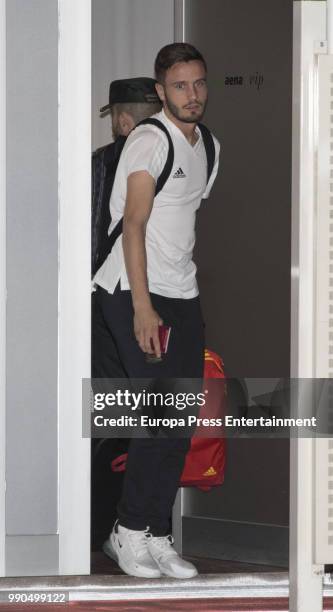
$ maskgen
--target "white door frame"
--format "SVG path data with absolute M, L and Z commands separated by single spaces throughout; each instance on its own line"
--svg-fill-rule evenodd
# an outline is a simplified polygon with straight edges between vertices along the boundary
M 90 574 L 90 439 L 82 439 L 82 378 L 90 378 L 91 309 L 90 270 L 91 216 L 91 0 L 58 0 L 59 20 L 59 59 L 58 68 L 59 102 L 59 264 L 58 324 L 58 492 L 59 574 Z
M 0 0 L 0 250 L 1 248 L 0 257 L 0 577 L 5 576 L 5 483 L 5 432 L 6 422 L 5 418 L 6 396 L 6 368 L 5 364 L 6 350 L 6 0 Z
M 311 1 L 298 1 L 293 2 L 294 16 L 293 47 L 293 144 L 292 167 L 292 257 L 291 280 L 291 378 L 313 378 L 317 376 L 315 354 L 317 324 L 316 319 L 316 192 L 317 130 L 317 105 L 316 78 L 317 55 L 326 51 L 326 2 L 321 0 Z M 290 566 L 289 570 L 290 596 L 290 612 L 321 612 L 323 600 L 323 566 L 315 565 L 314 540 L 315 516 L 314 490 L 315 481 L 314 462 L 315 440 L 298 438 L 290 441 Z M 297 403 L 301 403 L 301 397 L 297 397 Z

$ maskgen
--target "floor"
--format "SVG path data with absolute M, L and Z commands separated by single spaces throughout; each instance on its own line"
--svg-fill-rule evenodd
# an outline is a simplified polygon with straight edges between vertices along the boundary
M 180 611 L 184 612 L 196 610 L 196 612 L 276 612 L 288 612 L 288 598 L 253 599 L 213 598 L 211 599 L 183 599 L 170 601 L 166 600 L 136 601 L 118 602 L 113 604 L 104 602 L 97 603 L 89 602 L 74 609 L 85 611 L 91 610 L 107 612 L 143 612 L 147 611 L 154 612 L 175 612 Z M 213 559 L 206 559 L 186 556 L 185 558 L 195 564 L 200 574 L 208 574 L 255 573 L 285 572 L 285 568 L 263 565 L 259 565 Z M 124 574 L 114 561 L 110 559 L 102 552 L 93 552 L 91 573 L 114 576 Z
M 235 600 L 223 600 L 219 599 L 213 600 L 194 600 L 151 601 L 129 602 L 71 602 L 67 604 L 41 605 L 32 604 L 16 605 L 10 605 L 10 609 L 14 612 L 59 612 L 64 609 L 73 612 L 172 612 L 193 612 L 194 609 L 197 612 L 248 612 L 252 611 L 261 612 L 288 612 L 288 601 L 286 600 L 257 600 L 242 600 L 240 603 Z M 3 607 L 0 603 L 0 612 L 9 612 L 8 603 Z
M 93 561 L 108 569 L 105 575 L 83 576 L 33 577 L 7 578 L 0 581 L 0 612 L 56 612 L 62 610 L 73 612 L 230 612 L 289 612 L 288 591 L 288 574 L 281 572 L 271 573 L 266 566 L 266 572 L 256 573 L 259 567 L 246 565 L 247 573 L 230 573 L 231 569 L 235 570 L 241 567 L 244 572 L 245 564 L 218 562 L 220 574 L 207 573 L 185 582 L 168 579 L 150 580 L 133 578 L 117 574 L 113 563 L 106 561 L 98 554 Z M 66 593 L 70 601 L 64 604 L 5 603 L 7 593 Z M 325 596 L 323 610 L 333 612 L 332 580 L 325 579 Z M 201 570 L 209 571 L 217 567 L 208 559 L 199 561 Z
M 93 552 L 92 557 L 92 576 L 76 576 L 21 578 L 3 579 L 0 601 L 0 612 L 59 612 L 64 609 L 73 612 L 172 612 L 248 612 L 289 612 L 288 591 L 288 575 L 285 568 L 265 566 L 228 561 L 186 557 L 196 564 L 200 573 L 198 577 L 187 582 L 168 579 L 156 581 L 131 578 L 123 574 L 116 564 L 101 552 Z M 41 592 L 50 589 L 54 592 L 67 591 L 70 601 L 64 604 L 13 604 L 3 603 L 7 591 L 27 592 L 30 587 L 30 592 Z M 329 580 L 330 589 L 325 587 L 325 597 L 323 610 L 333 612 L 332 584 Z M 251 589 L 256 584 L 256 593 Z
M 62 610 L 67 610 L 71 612 L 185 612 L 226 612 L 289 612 L 288 599 L 272 599 L 240 600 L 214 599 L 208 600 L 202 599 L 196 600 L 151 601 L 129 602 L 97 602 L 93 601 L 87 602 L 71 602 L 67 604 L 41 605 L 31 604 L 17 605 L 13 604 L 8 607 L 8 604 L 0 605 L 0 612 L 9 612 L 9 609 L 15 612 L 59 612 Z M 331 612 L 333 609 L 333 598 L 327 598 L 324 603 L 323 610 Z
M 234 573 L 256 573 L 285 572 L 286 568 L 264 565 L 250 564 L 233 561 L 227 561 L 215 559 L 207 559 L 192 557 L 183 557 L 187 560 L 195 564 L 200 574 L 221 574 L 225 573 L 229 574 Z M 102 552 L 93 552 L 92 557 L 91 574 L 108 575 L 123 575 L 122 571 L 114 561 L 110 559 Z

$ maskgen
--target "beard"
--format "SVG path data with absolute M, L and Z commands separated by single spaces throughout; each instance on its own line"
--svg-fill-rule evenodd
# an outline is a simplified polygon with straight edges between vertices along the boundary
M 199 108 L 188 109 L 181 107 L 175 105 L 165 93 L 165 102 L 168 109 L 176 119 L 186 123 L 196 123 L 200 122 L 204 114 L 207 102 L 207 100 L 203 103 L 196 102 Z

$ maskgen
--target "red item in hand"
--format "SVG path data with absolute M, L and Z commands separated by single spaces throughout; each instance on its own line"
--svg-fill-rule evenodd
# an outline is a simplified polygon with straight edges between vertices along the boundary
M 170 336 L 171 328 L 171 327 L 163 325 L 159 325 L 159 340 L 160 344 L 161 352 L 162 355 L 167 353 L 168 345 Z M 154 347 L 152 339 L 151 338 L 151 347 L 154 351 Z

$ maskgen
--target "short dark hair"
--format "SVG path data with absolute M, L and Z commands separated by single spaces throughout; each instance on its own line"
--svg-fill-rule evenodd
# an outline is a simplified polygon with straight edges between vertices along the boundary
M 180 62 L 201 61 L 207 71 L 207 66 L 205 60 L 200 52 L 192 45 L 188 43 L 173 43 L 163 47 L 158 53 L 155 62 L 155 77 L 158 82 L 162 83 L 165 77 L 166 71 L 175 64 Z
M 113 117 L 114 114 L 118 115 L 122 112 L 128 113 L 133 119 L 136 125 L 142 120 L 147 118 L 161 111 L 162 105 L 160 101 L 153 103 L 136 102 L 122 103 L 117 103 L 113 104 L 111 108 L 111 113 Z

